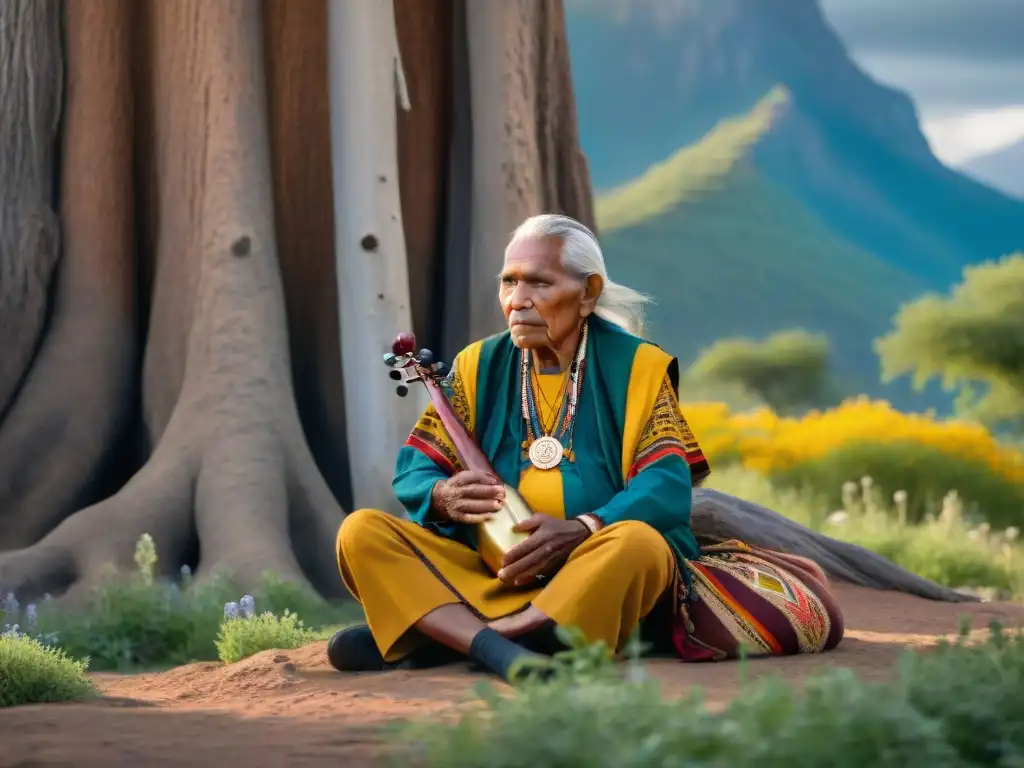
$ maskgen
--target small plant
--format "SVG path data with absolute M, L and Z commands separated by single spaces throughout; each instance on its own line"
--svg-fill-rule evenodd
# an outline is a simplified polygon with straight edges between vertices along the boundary
M 62 702 L 87 698 L 95 694 L 95 688 L 86 675 L 87 660 L 76 660 L 70 657 L 62 650 L 44 644 L 20 631 L 17 625 L 13 625 L 0 634 L 0 708 L 33 704 Z
M 224 618 L 216 642 L 218 657 L 226 664 L 232 664 L 262 651 L 274 649 L 294 649 L 315 641 L 319 635 L 306 627 L 296 614 L 287 610 L 279 617 L 268 611 L 258 616 L 255 611 L 255 599 L 247 594 L 237 602 L 227 602 L 224 607 Z
M 155 567 L 158 560 L 154 539 L 147 533 L 141 536 L 136 545 L 134 559 L 139 577 L 143 583 L 149 585 L 153 583 L 155 572 Z

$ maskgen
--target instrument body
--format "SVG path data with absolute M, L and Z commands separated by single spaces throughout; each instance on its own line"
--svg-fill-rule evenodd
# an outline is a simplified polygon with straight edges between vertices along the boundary
M 410 334 L 400 334 L 393 346 L 392 354 L 385 356 L 385 363 L 390 367 L 403 371 L 407 375 L 398 393 L 403 396 L 408 391 L 404 384 L 420 382 L 426 387 L 430 399 L 451 440 L 455 451 L 464 468 L 497 476 L 486 457 L 470 435 L 436 380 L 441 377 L 442 366 L 433 362 L 433 356 L 428 349 L 415 353 L 415 338 Z M 527 538 L 528 534 L 515 531 L 515 526 L 532 516 L 533 512 L 518 491 L 506 482 L 504 504 L 489 520 L 476 526 L 478 552 L 488 569 L 495 574 L 500 570 L 505 553 Z

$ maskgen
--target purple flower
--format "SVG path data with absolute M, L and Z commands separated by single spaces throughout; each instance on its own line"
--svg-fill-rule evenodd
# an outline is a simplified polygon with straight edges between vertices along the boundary
M 35 604 L 30 604 L 26 606 L 25 613 L 27 622 L 30 627 L 35 627 L 38 622 L 38 618 L 37 609 Z
M 224 609 L 224 618 L 230 620 L 237 619 L 239 616 L 239 607 L 238 603 L 233 601 L 225 604 Z
M 0 603 L 0 611 L 8 615 L 13 617 L 18 615 L 20 610 L 20 605 L 13 592 L 9 592 L 6 596 Z
M 255 610 L 255 601 L 252 595 L 246 594 L 239 600 L 239 607 L 244 618 L 249 619 L 253 617 Z

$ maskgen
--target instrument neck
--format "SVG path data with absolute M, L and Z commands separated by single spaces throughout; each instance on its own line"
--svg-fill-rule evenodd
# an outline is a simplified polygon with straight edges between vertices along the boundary
M 453 445 L 454 450 L 463 466 L 468 470 L 483 472 L 495 474 L 490 463 L 475 441 L 469 434 L 462 420 L 455 411 L 447 397 L 446 397 L 435 380 L 426 377 L 423 382 L 427 389 L 431 401 Z

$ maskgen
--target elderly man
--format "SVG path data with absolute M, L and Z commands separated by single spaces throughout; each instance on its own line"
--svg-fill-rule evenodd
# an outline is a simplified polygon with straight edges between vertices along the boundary
M 398 456 L 393 488 L 411 518 L 404 521 L 375 510 L 360 510 L 347 517 L 338 534 L 338 558 L 343 582 L 364 607 L 368 624 L 341 631 L 329 643 L 330 662 L 342 671 L 382 670 L 405 659 L 423 659 L 442 646 L 510 680 L 539 649 L 551 652 L 554 626 L 577 627 L 590 639 L 620 651 L 639 624 L 657 647 L 674 649 L 684 661 L 735 657 L 743 647 L 752 655 L 812 652 L 835 647 L 842 635 L 842 619 L 819 568 L 808 561 L 749 548 L 738 542 L 717 543 L 702 551 L 689 527 L 692 487 L 710 472 L 679 407 L 677 360 L 642 338 L 646 297 L 609 279 L 599 244 L 589 229 L 566 216 L 544 215 L 529 219 L 516 230 L 507 248 L 497 293 L 509 330 L 465 348 L 455 359 L 447 388 L 452 405 L 491 463 L 497 477 L 463 468 L 432 405 L 418 422 Z M 504 482 L 517 489 L 535 514 L 520 527 L 529 537 L 505 555 L 502 569 L 494 576 L 475 550 L 474 526 L 501 508 Z

